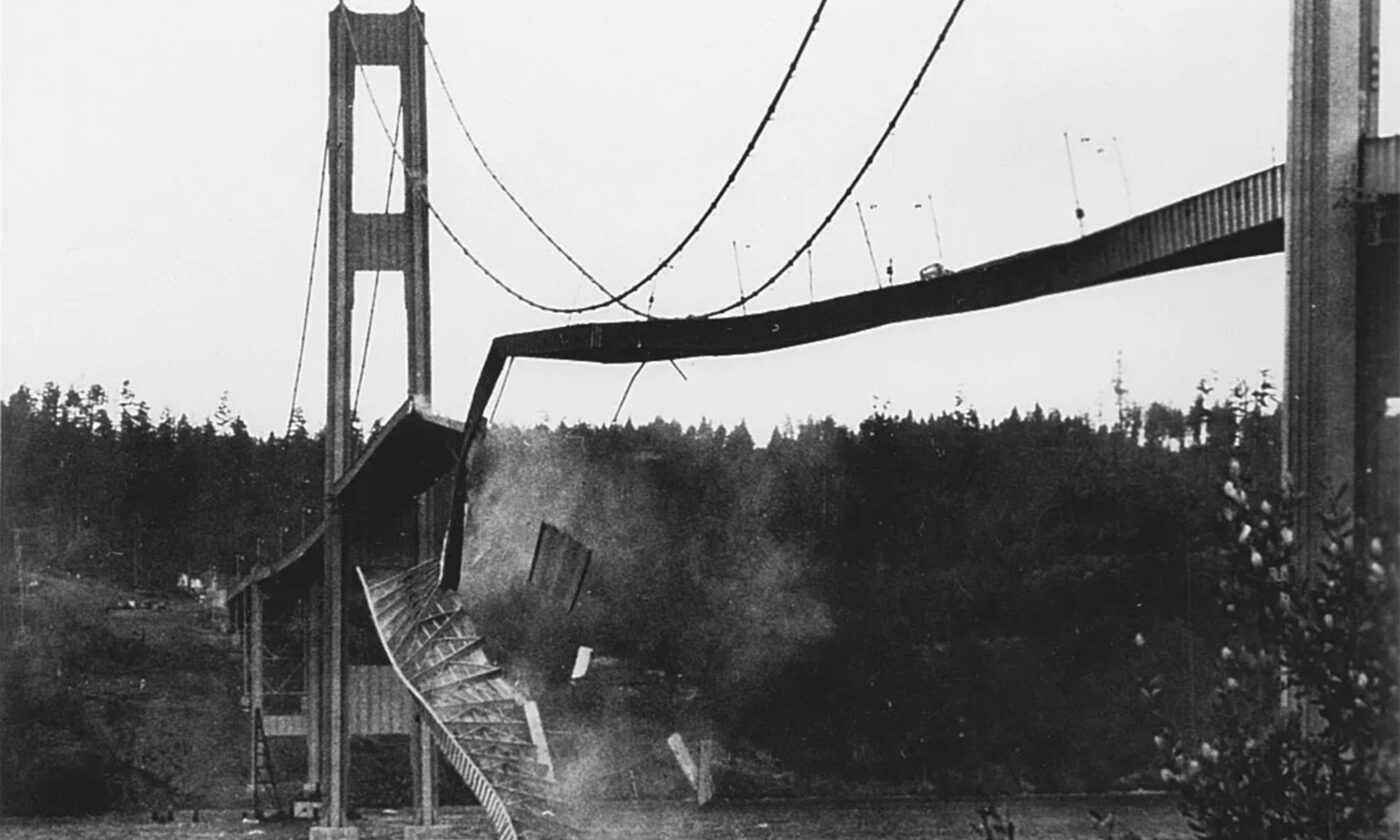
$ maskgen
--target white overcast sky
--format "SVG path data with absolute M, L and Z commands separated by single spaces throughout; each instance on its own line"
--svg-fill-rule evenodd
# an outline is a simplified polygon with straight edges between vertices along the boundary
M 255 431 L 281 430 L 288 412 L 310 253 L 327 97 L 327 2 L 163 0 L 6 0 L 3 9 L 3 286 L 0 290 L 0 387 L 130 382 L 151 405 L 203 420 L 225 392 Z M 1091 231 L 1283 160 L 1289 3 L 1272 0 L 971 0 L 878 163 L 857 190 L 877 261 L 906 283 L 939 255 L 927 198 L 932 195 L 946 264 L 956 268 L 1077 235 L 1064 131 Z M 689 228 L 737 157 L 792 56 L 816 2 L 566 0 L 514 3 L 423 1 L 429 39 L 468 125 L 499 174 L 536 216 L 593 273 L 617 289 L 640 277 Z M 959 392 L 987 418 L 1035 404 L 1094 415 L 1111 407 L 1110 383 L 1119 351 L 1132 399 L 1188 403 L 1197 379 L 1282 376 L 1283 258 L 1271 257 L 1123 283 L 986 312 L 907 324 L 775 355 L 681 362 L 687 381 L 663 364 L 640 375 L 623 416 L 748 423 L 761 443 L 782 419 L 829 415 L 853 424 L 877 405 L 920 415 L 950 407 Z M 658 286 L 656 312 L 675 315 L 728 302 L 737 292 L 735 244 L 745 287 L 752 288 L 799 245 L 859 165 L 895 107 L 951 7 L 951 0 L 832 0 L 774 122 L 718 214 Z M 477 164 L 429 71 L 430 198 L 489 267 L 526 293 L 555 304 L 592 301 L 596 293 L 519 218 Z M 564 319 L 526 309 L 494 288 L 435 227 L 431 243 L 436 408 L 460 416 L 492 335 L 555 325 Z M 518 363 L 506 387 L 497 421 L 610 420 L 632 368 Z M 383 283 L 360 411 L 368 420 L 391 412 L 403 398 L 402 289 L 395 275 Z M 876 282 L 854 206 L 847 206 L 815 247 L 810 286 L 819 298 L 873 287 Z M 315 427 L 324 419 L 325 274 L 321 260 L 299 402 Z M 388 167 L 387 146 L 362 95 L 357 108 L 361 209 L 373 210 Z M 751 309 L 804 303 L 811 293 L 805 260 Z M 1395 51 L 1385 56 L 1382 133 L 1397 131 Z M 357 331 L 363 332 L 373 279 L 358 281 Z M 1383 2 L 1384 33 L 1396 34 L 1400 2 Z M 398 92 L 376 71 L 376 95 L 387 107 Z M 402 3 L 353 2 L 355 11 L 397 11 Z

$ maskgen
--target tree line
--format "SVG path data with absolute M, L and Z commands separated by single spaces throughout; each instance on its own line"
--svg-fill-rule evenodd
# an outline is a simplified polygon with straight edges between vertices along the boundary
M 223 399 L 212 417 L 198 423 L 163 412 L 158 418 L 125 382 L 114 401 L 99 384 L 82 391 L 46 383 L 37 394 L 22 385 L 0 407 L 0 456 L 4 462 L 0 523 L 5 545 L 67 572 L 96 575 L 140 589 L 172 589 L 181 573 L 200 576 L 212 571 L 233 576 L 293 545 L 321 516 L 323 447 L 297 414 L 288 435 L 256 439 Z
M 1278 474 L 1279 438 L 1269 385 L 1212 397 L 1204 386 L 1190 410 L 1122 403 L 1109 424 L 1036 408 L 988 424 L 969 407 L 920 418 L 877 412 L 852 430 L 827 418 L 773 431 L 765 447 L 756 447 L 747 429 L 673 423 L 493 430 L 476 463 L 465 581 L 476 588 L 480 621 L 564 719 L 609 729 L 600 718 L 633 715 L 632 730 L 669 726 L 714 734 L 734 754 L 772 758 L 771 764 L 811 776 L 942 791 L 1064 791 L 1161 784 L 1139 688 L 1151 674 L 1169 677 L 1160 704 L 1190 732 L 1207 726 L 1214 651 L 1227 627 L 1214 598 L 1220 572 L 1217 481 L 1232 454 L 1244 452 L 1263 477 Z M 540 519 L 562 526 L 595 550 L 580 606 L 571 615 L 531 597 L 522 581 Z M 576 644 L 637 665 L 662 685 L 619 705 L 618 694 L 568 680 Z
M 1137 693 L 1145 674 L 1167 675 L 1163 705 L 1188 725 L 1205 725 L 1213 651 L 1226 629 L 1213 597 L 1219 562 L 1212 491 L 1230 454 L 1242 452 L 1260 476 L 1277 473 L 1279 438 L 1268 385 L 1215 394 L 1203 384 L 1191 408 L 1134 405 L 1120 384 L 1115 416 L 1102 423 L 1037 407 L 990 423 L 965 404 L 926 418 L 877 411 L 853 429 L 827 418 L 783 426 L 758 447 L 747 429 L 657 420 L 645 425 L 493 427 L 477 454 L 466 578 L 491 634 L 515 665 L 528 667 L 561 715 L 585 718 L 608 704 L 595 693 L 566 689 L 574 647 L 583 643 L 665 677 L 677 689 L 666 698 L 642 698 L 628 714 L 681 720 L 715 734 L 735 754 L 763 755 L 796 772 L 865 781 L 916 782 L 941 790 L 1080 790 L 1139 783 L 1156 772 Z M 37 394 L 21 387 L 0 406 L 4 543 L 55 567 L 149 588 L 169 588 L 181 572 L 237 572 L 293 546 L 321 514 L 322 445 L 298 417 L 288 434 L 255 437 L 226 405 L 202 423 L 152 411 L 126 385 L 114 401 L 96 385 L 84 392 L 46 384 Z M 595 560 L 577 611 L 569 616 L 528 601 L 519 584 L 541 518 L 564 527 L 594 548 Z

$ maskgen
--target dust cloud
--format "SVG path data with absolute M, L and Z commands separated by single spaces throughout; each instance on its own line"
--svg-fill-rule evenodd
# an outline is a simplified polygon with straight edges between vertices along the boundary
M 463 559 L 463 593 L 509 676 L 543 703 L 575 740 L 569 786 L 623 774 L 659 751 L 673 776 L 675 769 L 663 742 L 672 727 L 724 737 L 722 721 L 740 718 L 748 704 L 762 702 L 763 687 L 806 649 L 833 634 L 834 617 L 811 577 L 803 536 L 776 533 L 771 524 L 772 481 L 742 467 L 743 458 L 703 458 L 704 442 L 682 439 L 637 446 L 643 430 L 493 430 L 476 452 L 471 467 L 473 481 Z M 552 523 L 593 549 L 593 559 L 577 606 L 571 614 L 525 585 L 541 521 Z M 572 686 L 567 679 L 578 645 L 594 647 L 599 657 L 590 675 Z

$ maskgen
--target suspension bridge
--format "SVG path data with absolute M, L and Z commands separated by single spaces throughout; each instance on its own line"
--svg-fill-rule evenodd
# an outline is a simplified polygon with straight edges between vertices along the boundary
M 1400 413 L 1400 136 L 1378 137 L 1379 7 L 1377 0 L 1293 0 L 1287 161 L 1078 238 L 926 279 L 754 314 L 745 308 L 793 267 L 852 195 L 952 31 L 962 2 L 956 4 L 884 133 L 822 222 L 775 273 L 727 305 L 683 318 L 655 318 L 628 299 L 645 291 L 706 223 L 743 167 L 785 91 L 826 4 L 823 0 L 755 133 L 706 211 L 656 268 L 616 293 L 592 276 L 542 228 L 488 166 L 491 177 L 543 237 L 604 295 L 596 304 L 554 308 L 521 294 L 483 265 L 427 197 L 426 87 L 430 56 L 423 12 L 414 5 L 397 14 L 358 14 L 339 4 L 329 15 L 330 91 L 325 157 L 329 268 L 325 504 L 323 520 L 298 547 L 235 586 L 230 598 L 248 635 L 254 758 L 268 735 L 305 738 L 308 768 L 306 796 L 320 803 L 313 837 L 356 837 L 346 815 L 350 735 L 396 732 L 410 735 L 417 823 L 407 836 L 431 836 L 436 829 L 437 749 L 476 795 L 498 838 L 574 836 L 538 710 L 483 652 L 482 641 L 460 597 L 470 447 L 485 430 L 485 410 L 513 358 L 639 365 L 693 357 L 751 354 L 822 341 L 901 322 L 969 312 L 1105 284 L 1197 266 L 1281 252 L 1286 260 L 1288 305 L 1284 415 L 1287 472 L 1312 506 L 1339 483 L 1350 485 L 1356 511 L 1392 534 L 1400 527 L 1400 446 L 1392 419 Z M 433 223 L 484 274 L 524 304 L 564 315 L 621 307 L 640 320 L 582 323 L 494 338 L 462 422 L 433 413 L 428 245 Z M 402 271 L 408 315 L 406 401 L 359 453 L 351 450 L 354 403 L 351 334 L 355 271 Z M 370 92 L 372 107 L 404 170 L 402 212 L 358 213 L 351 208 L 356 74 L 375 64 L 400 68 L 401 104 L 393 129 Z M 302 648 L 272 663 L 268 608 L 305 629 Z M 346 630 L 356 621 L 373 628 L 380 649 L 351 651 Z M 446 525 L 433 519 L 435 484 L 450 474 L 452 498 Z M 299 703 L 276 705 L 272 685 L 300 684 Z M 255 765 L 249 778 L 255 790 L 268 781 Z M 1303 539 L 1317 541 L 1305 508 Z

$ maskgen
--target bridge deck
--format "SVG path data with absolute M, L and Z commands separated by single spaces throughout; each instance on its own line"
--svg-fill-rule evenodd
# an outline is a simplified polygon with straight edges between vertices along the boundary
M 805 305 L 737 317 L 580 324 L 502 336 L 493 341 L 474 390 L 463 433 L 462 464 L 507 359 L 517 357 L 582 361 L 610 364 L 757 353 L 817 342 L 900 322 L 978 310 L 1170 270 L 1279 252 L 1283 247 L 1283 167 L 1278 165 L 1074 240 L 1036 249 L 935 278 L 823 300 Z M 449 525 L 441 587 L 452 590 L 459 584 L 466 482 L 465 469 L 458 467 L 454 484 L 453 518 Z
M 754 315 L 708 319 L 658 319 L 630 322 L 581 324 L 503 336 L 492 342 L 493 355 L 615 363 L 752 353 L 800 345 L 847 335 L 888 324 L 983 309 L 1165 271 L 1279 252 L 1283 246 L 1283 169 L 1276 166 L 1075 240 L 1035 249 L 933 279 L 882 288 Z

